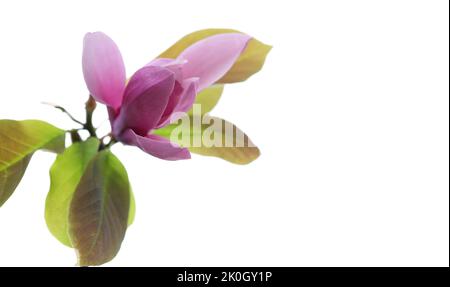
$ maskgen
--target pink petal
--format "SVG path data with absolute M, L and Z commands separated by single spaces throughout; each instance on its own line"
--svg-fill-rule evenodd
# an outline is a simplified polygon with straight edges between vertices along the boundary
M 139 147 L 143 151 L 161 159 L 168 160 L 176 160 L 189 159 L 191 158 L 190 153 L 187 148 L 182 148 L 166 139 L 162 137 L 155 135 L 148 135 L 145 137 L 138 135 L 130 129 L 128 129 L 121 135 L 120 139 L 123 143 Z
M 175 112 L 186 112 L 190 110 L 195 101 L 199 83 L 199 79 L 197 78 L 191 78 L 189 79 L 188 79 L 183 82 L 183 86 L 184 92 L 175 110 Z
M 164 112 L 155 128 L 158 128 L 162 126 L 168 120 L 180 101 L 182 96 L 184 93 L 184 89 L 182 85 L 178 82 L 175 82 L 175 84 L 174 89 L 167 105 Z
M 178 81 L 182 81 L 183 79 L 182 68 L 186 61 L 182 60 L 178 60 L 163 58 L 159 58 L 152 61 L 145 66 L 154 66 L 167 68 L 175 74 L 175 80 Z
M 89 33 L 85 35 L 82 62 L 84 78 L 91 95 L 99 102 L 103 103 L 115 109 L 119 107 L 122 101 L 123 93 L 125 86 L 126 77 L 125 68 L 121 54 L 117 46 L 112 39 L 103 33 L 99 32 Z
M 190 46 L 179 55 L 177 59 L 180 60 L 187 60 L 187 63 L 183 65 L 183 74 L 185 78 L 199 77 L 199 91 L 211 85 L 221 78 L 232 66 L 246 47 L 248 42 L 251 38 L 250 36 L 239 33 L 227 33 L 212 36 L 197 42 Z
M 195 101 L 196 95 L 197 94 L 198 78 L 189 78 L 191 79 L 184 80 L 181 86 L 181 93 L 175 97 L 176 96 L 171 96 L 177 100 L 174 102 L 170 101 L 157 127 L 155 128 L 160 128 L 168 124 L 172 121 L 173 122 L 182 117 L 184 112 L 185 113 L 190 110 Z
M 181 68 L 184 63 L 185 62 L 172 59 L 163 58 L 159 58 L 150 62 L 145 66 L 152 66 L 163 67 L 168 69 L 174 73 L 175 77 L 175 84 L 174 89 L 170 97 L 169 101 L 157 127 L 158 128 L 161 124 L 161 123 L 166 121 L 170 116 L 175 108 L 178 104 L 184 91 L 182 84 L 183 80 L 182 70 Z
M 173 73 L 167 69 L 153 66 L 147 66 L 137 71 L 130 80 L 126 88 L 122 105 L 120 112 L 113 124 L 113 134 L 118 135 L 124 130 L 129 128 L 134 130 L 137 134 L 142 135 L 146 134 L 157 125 L 167 105 L 173 90 L 175 81 Z

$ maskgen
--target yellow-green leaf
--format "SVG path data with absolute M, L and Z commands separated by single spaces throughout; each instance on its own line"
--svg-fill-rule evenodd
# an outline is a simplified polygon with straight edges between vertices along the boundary
M 22 159 L 5 169 L 0 172 L 0 208 L 12 194 L 20 182 L 24 174 L 32 155 L 28 155 Z
M 169 125 L 154 132 L 156 134 L 162 136 L 187 148 L 192 152 L 200 155 L 217 157 L 236 164 L 247 164 L 259 157 L 260 153 L 259 149 L 255 146 L 248 136 L 233 124 L 222 119 L 205 115 L 201 118 L 185 117 L 180 120 L 181 123 Z
M 217 104 L 222 94 L 224 89 L 224 85 L 217 84 L 219 85 L 214 85 L 205 89 L 198 94 L 197 95 L 194 104 L 194 108 L 196 104 L 197 105 L 200 105 L 201 112 L 199 113 L 202 115 L 209 113 Z M 189 115 L 193 115 L 193 109 L 191 109 L 188 113 Z
M 7 120 L 0 120 L 0 206 L 2 206 L 14 191 L 22 178 L 32 154 L 39 149 L 44 149 L 52 151 L 59 152 L 64 149 L 64 141 L 65 131 L 62 130 L 42 121 L 32 120 L 21 121 Z
M 261 69 L 264 64 L 267 55 L 270 51 L 272 47 L 252 38 L 244 51 L 232 67 L 223 78 L 219 80 L 218 83 L 231 83 L 244 81 Z M 188 47 L 197 42 L 203 39 L 214 35 L 228 33 L 242 33 L 238 31 L 230 29 L 205 29 L 189 34 L 181 39 L 161 54 L 158 58 L 175 58 Z
M 130 185 L 127 174 L 125 169 L 118 159 L 108 150 L 102 150 L 91 161 L 85 171 L 77 187 L 72 199 L 69 211 L 69 234 L 73 247 L 77 250 L 79 266 L 99 265 L 103 264 L 113 259 L 118 252 L 125 235 L 127 227 L 130 205 Z
M 45 211 L 45 217 L 47 225 L 51 233 L 63 244 L 70 247 L 72 246 L 69 238 L 68 229 L 69 207 L 74 193 L 87 166 L 91 160 L 97 153 L 100 142 L 95 138 L 90 138 L 84 142 L 77 142 L 65 150 L 62 154 L 58 155 L 50 170 L 50 177 L 51 183 L 50 190 L 47 196 Z
M 205 38 L 219 34 L 230 33 L 240 33 L 239 31 L 231 29 L 203 29 L 205 30 L 200 30 L 187 35 L 182 38 L 169 48 L 158 56 L 158 58 L 171 58 L 173 59 L 178 57 L 186 48 L 199 41 Z
M 261 42 L 253 38 L 248 44 L 244 51 L 232 67 L 217 83 L 230 83 L 241 82 L 247 80 L 251 76 L 261 70 L 265 62 L 266 58 L 272 47 Z

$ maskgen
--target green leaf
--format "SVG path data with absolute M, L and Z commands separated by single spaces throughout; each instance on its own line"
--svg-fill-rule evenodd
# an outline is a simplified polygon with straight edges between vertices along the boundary
M 64 143 L 65 131 L 62 130 L 42 121 L 32 120 L 21 121 L 7 120 L 0 120 L 0 206 L 2 206 L 15 190 L 23 176 L 33 153 L 39 149 L 43 149 L 56 152 L 61 152 L 64 148 Z
M 216 83 L 231 83 L 244 81 L 257 72 L 263 67 L 266 58 L 272 47 L 252 38 L 244 51 L 232 67 L 222 79 L 221 79 Z M 188 47 L 201 40 L 214 35 L 228 33 L 242 33 L 238 31 L 230 29 L 205 29 L 189 34 L 181 39 L 160 55 L 158 58 L 171 58 L 173 59 L 177 57 Z
M 212 86 L 207 88 L 198 93 L 195 100 L 194 105 L 200 105 L 201 109 L 201 113 L 199 114 L 203 115 L 209 113 L 217 104 L 222 94 L 224 89 L 224 85 L 214 85 Z M 188 113 L 189 115 L 193 115 L 194 112 L 192 108 Z
M 134 222 L 136 210 L 136 206 L 135 199 L 134 195 L 132 191 L 131 186 L 130 187 L 130 206 L 128 218 L 128 223 L 127 221 L 128 226 L 132 225 Z
M 154 131 L 155 134 L 162 136 L 187 148 L 192 152 L 200 155 L 217 157 L 236 164 L 247 164 L 259 157 L 260 153 L 259 149 L 255 146 L 248 136 L 233 124 L 222 119 L 205 115 L 201 118 L 197 117 L 185 117 L 180 120 L 181 123 L 169 125 L 161 129 Z
M 45 216 L 47 225 L 51 233 L 62 243 L 67 246 L 72 247 L 68 232 L 69 207 L 74 193 L 87 166 L 91 160 L 97 153 L 100 142 L 95 138 L 89 138 L 88 141 L 75 143 L 64 151 L 64 153 L 58 155 L 50 170 L 51 187 L 46 199 Z
M 108 150 L 102 150 L 91 161 L 85 171 L 79 183 L 73 196 L 69 211 L 69 233 L 73 247 L 77 250 L 79 266 L 99 265 L 103 264 L 113 259 L 118 252 L 125 235 L 127 227 L 130 205 L 130 185 L 127 174 L 125 169 L 118 159 Z

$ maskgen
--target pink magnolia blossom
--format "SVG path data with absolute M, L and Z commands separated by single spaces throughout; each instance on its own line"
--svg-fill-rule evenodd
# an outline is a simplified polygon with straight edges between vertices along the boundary
M 127 83 L 124 63 L 120 52 L 114 41 L 102 32 L 87 33 L 84 40 L 83 63 L 83 70 L 85 81 L 90 92 L 96 101 L 107 105 L 111 123 L 113 136 L 122 143 L 135 146 L 152 155 L 159 158 L 169 160 L 190 159 L 190 154 L 188 150 L 179 146 L 160 136 L 152 134 L 152 130 L 163 127 L 170 123 L 171 118 L 175 113 L 186 112 L 192 107 L 197 93 L 213 84 L 226 74 L 244 50 L 251 37 L 241 33 L 233 33 L 221 34 L 209 37 L 197 42 L 186 49 L 175 59 L 156 59 L 137 71 Z

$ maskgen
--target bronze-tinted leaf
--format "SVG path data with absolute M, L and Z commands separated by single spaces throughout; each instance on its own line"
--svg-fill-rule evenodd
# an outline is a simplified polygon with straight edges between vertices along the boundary
M 182 146 L 186 147 L 192 152 L 200 155 L 217 157 L 236 164 L 247 164 L 259 157 L 260 153 L 259 149 L 255 146 L 248 136 L 233 124 L 222 119 L 205 115 L 200 119 L 195 120 L 193 117 L 186 117 L 180 120 L 181 123 L 169 125 L 161 129 L 155 131 L 155 133 L 171 140 Z
M 130 204 L 130 185 L 127 174 L 125 169 L 118 159 L 108 150 L 103 150 L 96 155 L 91 161 L 85 171 L 77 187 L 72 199 L 69 212 L 69 233 L 73 247 L 77 250 L 78 260 L 80 266 L 99 265 L 106 263 L 115 257 L 119 250 L 127 228 Z
M 34 120 L 19 121 L 9 120 L 0 120 L 0 207 L 11 196 L 22 178 L 32 154 L 39 149 L 44 149 L 52 151 L 59 152 L 64 149 L 64 138 L 65 132 L 45 122 Z

